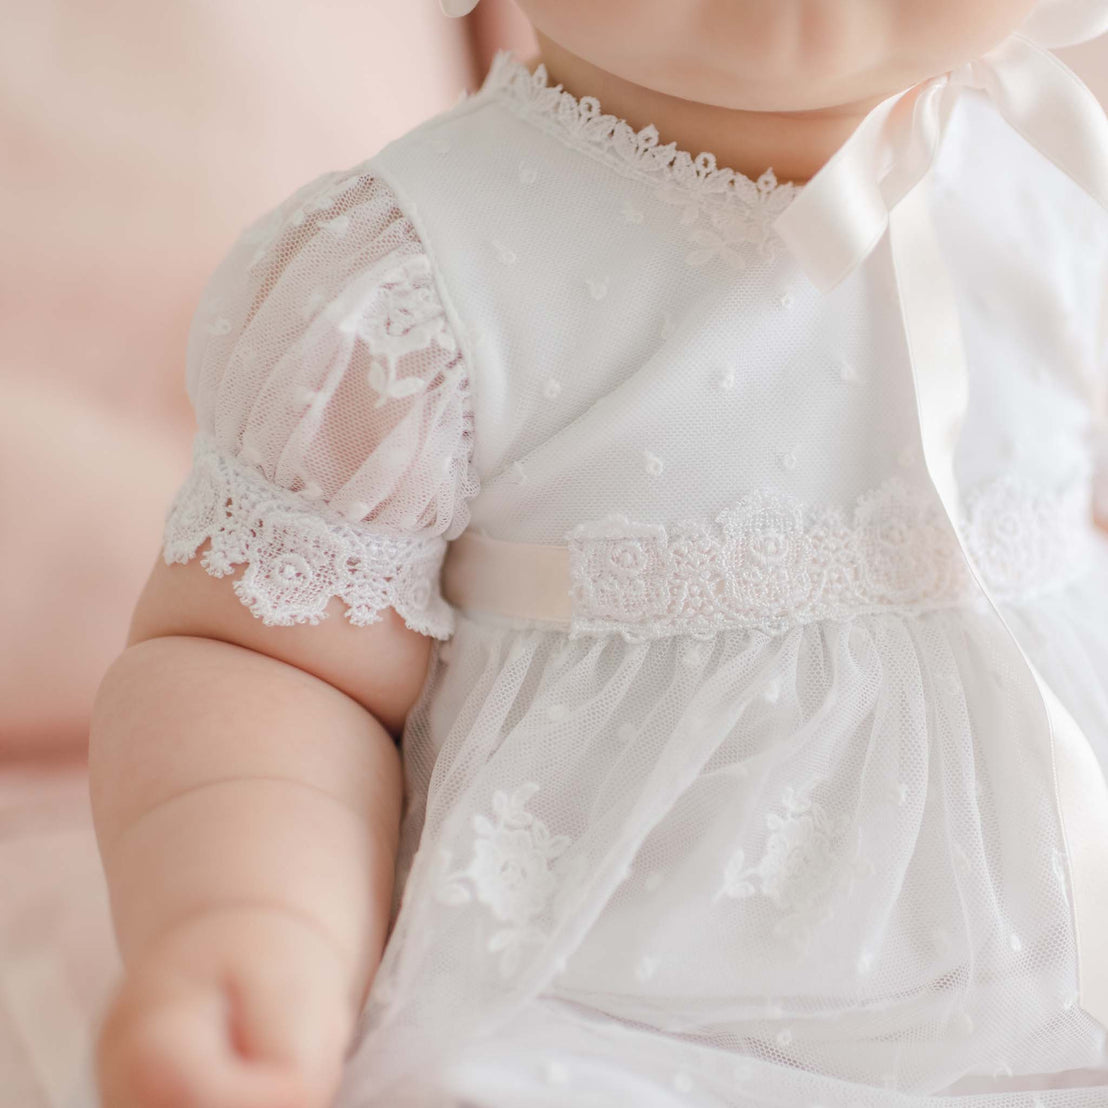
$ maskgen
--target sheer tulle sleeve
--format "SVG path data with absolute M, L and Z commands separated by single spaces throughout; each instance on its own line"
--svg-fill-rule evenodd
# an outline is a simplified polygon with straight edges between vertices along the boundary
M 187 389 L 198 419 L 192 469 L 167 511 L 163 552 L 166 563 L 185 563 L 209 540 L 200 560 L 208 572 L 219 577 L 246 566 L 233 585 L 240 599 L 267 624 L 317 623 L 332 597 L 341 598 L 350 622 L 367 626 L 393 607 L 412 629 L 443 639 L 453 632 L 453 612 L 439 592 L 439 573 L 447 541 L 461 533 L 469 519 L 467 501 L 479 490 L 472 464 L 473 431 L 467 368 L 437 289 L 429 256 L 387 185 L 365 172 L 319 177 L 245 231 L 213 275 L 193 321 L 187 349 Z

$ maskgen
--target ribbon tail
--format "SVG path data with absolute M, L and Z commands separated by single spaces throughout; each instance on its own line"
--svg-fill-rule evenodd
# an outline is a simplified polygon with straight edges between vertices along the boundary
M 1013 35 L 974 66 L 976 79 L 993 101 L 1006 121 L 1038 151 L 1108 210 L 1108 117 L 1093 92 L 1059 58 L 1021 35 Z
M 775 221 L 775 229 L 820 292 L 828 292 L 846 278 L 883 238 L 888 225 L 888 206 L 880 187 L 889 122 L 904 94 L 887 98 L 865 118 L 854 133 Z
M 924 82 L 885 100 L 867 115 L 847 141 L 775 221 L 775 229 L 820 292 L 829 292 L 850 274 L 876 248 L 888 229 L 890 210 L 923 179 L 935 160 L 952 108 L 962 87 L 952 84 L 946 75 Z
M 1070 906 L 1077 950 L 1079 1003 L 1089 1015 L 1108 1027 L 1108 944 L 1100 938 L 1108 915 L 1108 783 L 1085 734 L 1034 667 L 978 571 L 958 529 L 959 493 L 954 473 L 954 454 L 967 406 L 967 376 L 957 304 L 930 216 L 928 188 L 916 187 L 890 213 L 890 241 L 912 372 L 925 464 L 967 566 L 1034 683 L 1053 776 L 1055 806 L 1061 826 L 1069 878 Z

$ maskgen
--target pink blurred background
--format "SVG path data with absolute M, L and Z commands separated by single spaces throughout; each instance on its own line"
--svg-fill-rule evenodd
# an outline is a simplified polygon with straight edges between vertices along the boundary
M 90 1026 L 117 969 L 88 814 L 82 765 L 89 710 L 98 680 L 123 643 L 132 605 L 156 556 L 164 507 L 187 469 L 192 423 L 182 377 L 186 330 L 204 281 L 244 225 L 319 172 L 353 164 L 478 84 L 496 47 L 509 44 L 524 58 L 534 50 L 529 30 L 509 0 L 485 0 L 467 21 L 446 20 L 434 0 L 194 0 L 151 4 L 146 0 L 0 0 L 0 429 L 0 706 L 0 1108 L 58 1108 L 69 1104 L 90 1044 Z M 1108 40 L 1066 56 L 1108 102 Z
M 87 1065 L 93 1026 L 117 969 L 87 803 L 83 762 L 90 705 L 100 676 L 124 643 L 131 607 L 157 554 L 163 510 L 186 469 L 193 423 L 183 378 L 186 331 L 203 283 L 244 225 L 322 171 L 353 165 L 477 84 L 496 45 L 514 45 L 524 56 L 532 48 L 519 16 L 489 0 L 465 23 L 443 18 L 435 0 L 100 0 L 0 0 L 0 481 L 0 858 L 0 1108 L 69 1108 Z

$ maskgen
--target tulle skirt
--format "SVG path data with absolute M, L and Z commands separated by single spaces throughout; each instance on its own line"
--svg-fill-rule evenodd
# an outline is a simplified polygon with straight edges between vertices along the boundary
M 1105 1029 L 1081 1009 L 1065 850 L 1034 686 L 994 614 L 983 604 L 813 622 L 776 635 L 748 630 L 634 643 L 465 616 L 441 650 L 403 737 L 408 790 L 391 935 L 339 1102 L 343 1107 L 612 1105 L 753 1108 L 920 1108 L 947 1103 L 984 1108 L 1108 1105 Z M 1097 537 L 1091 569 L 1064 588 L 1003 606 L 1024 649 L 1108 765 L 1108 540 Z

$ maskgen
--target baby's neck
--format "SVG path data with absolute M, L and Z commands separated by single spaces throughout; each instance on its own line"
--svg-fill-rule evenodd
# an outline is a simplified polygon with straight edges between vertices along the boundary
M 653 123 L 664 142 L 671 142 L 694 155 L 705 150 L 714 154 L 718 164 L 755 179 L 772 167 L 780 181 L 806 182 L 825 164 L 879 100 L 874 100 L 814 111 L 798 112 L 745 111 L 687 100 L 633 84 L 570 53 L 540 33 L 539 58 L 547 68 L 551 84 L 559 84 L 576 97 L 595 95 L 606 112 L 627 120 L 636 130 Z

